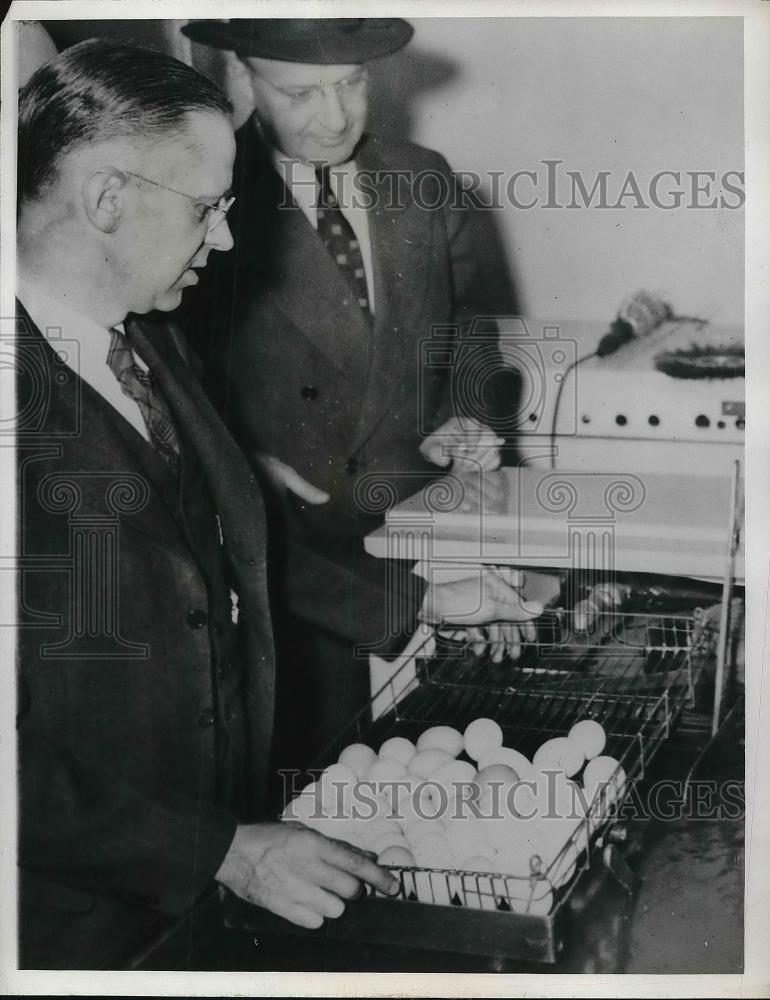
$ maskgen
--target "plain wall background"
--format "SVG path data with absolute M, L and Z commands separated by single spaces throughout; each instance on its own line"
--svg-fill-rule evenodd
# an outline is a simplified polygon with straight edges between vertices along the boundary
M 382 128 L 408 132 L 415 141 L 443 152 L 456 170 L 539 171 L 541 200 L 546 198 L 544 159 L 563 159 L 561 170 L 581 170 L 589 190 L 598 170 L 610 170 L 608 203 L 616 202 L 628 170 L 634 171 L 647 202 L 650 177 L 659 171 L 743 171 L 743 26 L 738 18 L 475 18 L 471 19 L 413 19 L 415 38 L 404 51 L 374 66 L 376 106 Z M 611 320 L 624 297 L 642 287 L 663 291 L 677 311 L 743 324 L 743 209 L 632 209 L 633 199 L 626 199 L 624 209 L 507 209 L 494 213 L 513 270 L 522 308 L 531 317 Z M 525 178 L 517 189 L 521 201 L 529 201 L 534 190 Z M 559 202 L 571 200 L 567 176 Z
M 743 25 L 740 18 L 411 18 L 416 36 L 402 52 L 372 64 L 372 127 L 440 150 L 455 169 L 480 172 L 534 170 L 541 176 L 537 193 L 546 200 L 544 159 L 563 159 L 560 171 L 580 171 L 589 190 L 599 170 L 611 171 L 608 187 L 610 205 L 616 201 L 628 171 L 633 171 L 647 202 L 650 177 L 662 170 L 685 171 L 714 171 L 718 176 L 743 169 Z M 677 311 L 736 325 L 743 322 L 743 209 L 635 209 L 629 197 L 623 209 L 507 208 L 492 213 L 514 281 L 521 311 L 534 318 L 611 321 L 625 296 L 641 288 L 662 291 Z M 226 61 L 214 50 L 180 41 L 179 21 L 47 22 L 59 47 L 94 34 L 109 34 L 164 48 L 214 75 L 227 87 Z M 563 172 L 564 187 L 557 192 L 561 204 L 570 202 L 569 180 Z M 233 95 L 242 119 L 248 112 L 243 91 Z M 521 201 L 529 199 L 533 190 L 526 178 L 517 189 Z

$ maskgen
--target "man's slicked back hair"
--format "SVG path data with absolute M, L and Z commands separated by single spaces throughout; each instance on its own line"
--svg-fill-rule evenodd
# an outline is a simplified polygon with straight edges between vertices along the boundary
M 184 131 L 189 112 L 213 112 L 229 116 L 233 112 L 230 102 L 210 79 L 183 63 L 160 52 L 114 41 L 91 39 L 68 48 L 36 71 L 19 94 L 18 201 L 35 199 L 55 179 L 61 158 L 79 146 L 120 138 L 151 142 L 171 137 Z

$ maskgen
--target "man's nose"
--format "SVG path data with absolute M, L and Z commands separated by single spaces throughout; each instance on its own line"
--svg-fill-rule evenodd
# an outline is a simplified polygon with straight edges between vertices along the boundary
M 348 121 L 347 113 L 344 105 L 335 86 L 329 86 L 324 92 L 325 101 L 324 102 L 323 119 L 325 127 L 332 132 L 339 133 L 343 132 L 347 125 Z
M 209 230 L 207 234 L 204 242 L 213 249 L 221 251 L 228 251 L 232 249 L 234 245 L 233 237 L 226 218 L 224 218 Z

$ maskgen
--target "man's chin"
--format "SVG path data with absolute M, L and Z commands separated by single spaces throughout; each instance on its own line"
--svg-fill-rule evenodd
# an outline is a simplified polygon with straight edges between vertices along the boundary
M 331 167 L 335 167 L 348 162 L 353 158 L 359 140 L 355 142 L 348 141 L 337 145 L 331 144 L 327 146 L 321 144 L 317 144 L 310 154 L 305 158 L 307 162 L 317 162 L 321 161 L 326 163 Z
M 168 290 L 156 298 L 152 307 L 155 311 L 168 312 L 175 310 L 181 303 L 183 295 L 183 289 L 172 289 Z

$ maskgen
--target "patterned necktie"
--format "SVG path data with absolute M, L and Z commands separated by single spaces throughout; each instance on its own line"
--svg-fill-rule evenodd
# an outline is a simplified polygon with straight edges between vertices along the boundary
M 343 214 L 331 188 L 328 168 L 323 168 L 316 173 L 321 187 L 317 213 L 318 235 L 352 287 L 358 303 L 367 319 L 371 321 L 371 312 L 363 260 L 359 243 L 352 227 Z
M 179 440 L 168 406 L 158 390 L 150 372 L 142 369 L 136 362 L 127 336 L 117 328 L 112 328 L 107 363 L 120 384 L 123 393 L 138 404 L 152 444 L 177 475 L 179 470 Z

